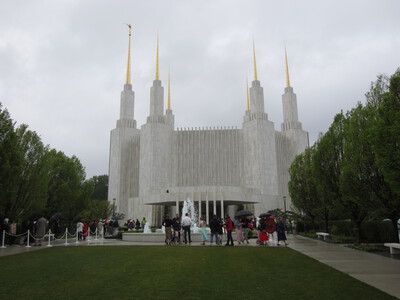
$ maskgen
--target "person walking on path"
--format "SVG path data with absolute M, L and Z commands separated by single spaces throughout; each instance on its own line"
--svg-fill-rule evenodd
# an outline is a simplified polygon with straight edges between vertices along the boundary
M 233 222 L 228 214 L 227 216 L 226 214 L 225 223 L 225 228 L 227 232 L 227 241 L 225 245 L 226 246 L 234 246 L 232 235 L 232 230 L 233 232 L 234 226 Z
M 182 227 L 184 231 L 184 240 L 186 245 L 189 239 L 189 243 L 193 242 L 191 240 L 190 226 L 192 225 L 192 221 L 189 217 L 187 212 L 182 218 Z M 188 235 L 188 240 L 187 238 Z
M 219 225 L 219 220 L 218 220 L 216 215 L 213 215 L 213 217 L 211 221 L 210 222 L 210 230 L 211 232 L 210 245 L 212 245 L 214 236 L 215 236 L 215 239 L 216 245 L 219 245 L 219 234 L 218 234 L 220 223 Z
M 206 229 L 206 223 L 204 218 L 201 218 L 200 221 L 200 229 L 202 237 L 202 241 L 201 245 L 205 245 L 205 242 L 208 242 L 207 234 Z
M 239 245 L 244 242 L 243 238 L 243 234 L 241 226 L 241 223 L 238 217 L 236 217 L 234 223 L 235 228 L 236 232 L 238 245 Z
M 286 247 L 288 245 L 286 236 L 285 231 L 285 226 L 283 221 L 281 217 L 277 222 L 276 227 L 277 235 L 278 243 L 277 241 L 277 246 L 280 246 L 280 241 L 283 241 Z
M 162 224 L 165 228 L 165 236 L 166 234 L 165 241 L 166 245 L 170 245 L 171 244 L 172 232 L 171 228 L 173 223 L 172 219 L 167 215 Z
M 41 244 L 45 234 L 46 234 L 47 221 L 44 217 L 40 217 L 42 218 L 39 218 L 36 224 L 36 237 L 35 246 L 41 246 Z
M 243 244 L 244 242 L 245 240 L 249 245 L 248 234 L 250 230 L 248 224 L 249 224 L 249 220 L 245 217 L 246 218 L 242 218 L 241 222 L 241 226 L 243 234 Z

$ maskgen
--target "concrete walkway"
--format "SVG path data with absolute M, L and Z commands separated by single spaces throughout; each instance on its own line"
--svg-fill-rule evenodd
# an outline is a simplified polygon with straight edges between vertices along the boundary
M 349 248 L 343 245 L 331 244 L 321 241 L 298 236 L 288 235 L 289 247 L 353 277 L 400 299 L 400 260 L 393 257 L 385 257 Z M 77 243 L 72 239 L 68 241 L 68 246 L 141 246 L 145 245 L 152 246 L 164 246 L 164 243 L 156 243 L 144 242 L 140 243 L 134 242 L 129 242 L 112 239 L 100 239 L 96 241 L 92 238 L 88 241 L 81 241 Z M 17 245 L 8 246 L 4 249 L 0 248 L 0 256 L 10 255 L 35 251 L 48 248 L 47 243 L 43 243 L 41 247 L 37 247 L 33 246 L 29 248 L 23 246 Z M 60 241 L 52 242 L 52 246 L 66 246 L 64 240 Z M 254 239 L 250 241 L 249 246 L 257 246 Z M 202 246 L 198 243 L 192 243 L 191 246 Z
M 336 269 L 372 286 L 400 299 L 400 260 L 398 259 L 378 255 L 349 248 L 343 245 L 332 244 L 317 240 L 311 239 L 296 235 L 290 237 L 289 247 Z

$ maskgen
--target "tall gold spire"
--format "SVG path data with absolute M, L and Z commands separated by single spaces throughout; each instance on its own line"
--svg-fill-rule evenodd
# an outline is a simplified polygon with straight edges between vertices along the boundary
M 126 80 L 126 84 L 131 84 L 131 54 L 130 56 L 131 48 L 131 33 L 132 25 L 130 24 L 125 24 L 128 26 L 129 30 L 128 48 L 128 56 L 127 67 Z
M 286 44 L 285 47 L 285 55 L 286 71 L 286 86 L 289 87 L 290 87 L 290 81 L 289 74 L 288 61 L 287 57 Z
M 168 77 L 168 96 L 167 109 L 170 110 L 171 108 L 171 104 L 170 89 L 170 72 L 169 70 Z
M 254 71 L 254 80 L 258 80 L 257 72 L 256 59 L 255 44 L 253 39 L 253 55 Z
M 248 79 L 246 75 L 246 110 L 250 110 L 250 105 L 249 92 Z
M 157 46 L 156 53 L 156 78 L 154 79 L 159 80 L 159 36 L 157 33 L 157 44 L 156 48 Z

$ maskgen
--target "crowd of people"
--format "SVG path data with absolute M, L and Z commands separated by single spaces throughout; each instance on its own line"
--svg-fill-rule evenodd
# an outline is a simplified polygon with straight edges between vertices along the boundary
M 256 243 L 260 245 L 267 245 L 273 243 L 277 245 L 288 245 L 286 237 L 286 231 L 291 229 L 283 219 L 268 215 L 260 218 L 236 217 L 232 220 L 228 214 L 224 219 L 213 216 L 209 223 L 209 237 L 205 218 L 200 218 L 199 227 L 202 240 L 201 245 L 214 245 L 223 245 L 224 238 L 226 237 L 225 246 L 235 246 L 234 242 L 232 232 L 236 231 L 236 241 L 237 245 L 242 245 L 249 244 L 249 232 L 253 232 L 257 230 L 258 235 Z M 22 223 L 18 232 L 16 222 L 7 218 L 4 219 L 1 225 L 1 241 L 10 245 L 15 244 L 17 233 L 20 233 L 19 244 L 26 245 L 28 240 L 26 232 L 29 230 L 30 234 L 34 239 L 35 245 L 41 246 L 43 239 L 50 228 L 57 238 L 63 233 L 60 228 L 60 223 L 59 219 L 47 221 L 43 216 L 34 222 L 28 221 Z M 174 218 L 168 216 L 163 220 L 162 224 L 165 228 L 165 244 L 168 245 L 185 243 L 183 244 L 192 244 L 191 233 L 191 228 L 193 222 L 187 213 L 181 217 L 177 213 Z M 79 240 L 86 240 L 90 232 L 99 236 L 110 235 L 115 235 L 119 227 L 118 220 L 103 220 L 88 222 L 78 219 L 76 225 L 76 231 Z M 125 223 L 129 231 L 137 230 L 144 230 L 147 222 L 144 216 L 142 221 L 130 219 Z
M 207 229 L 205 218 L 200 218 L 199 227 L 202 240 L 201 245 L 206 245 L 209 241 L 209 245 L 222 245 L 226 236 L 225 246 L 234 246 L 234 242 L 232 232 L 236 231 L 236 241 L 238 245 L 242 245 L 249 244 L 249 232 L 257 229 L 258 237 L 256 243 L 260 245 L 267 245 L 272 242 L 278 246 L 283 245 L 288 245 L 286 234 L 287 226 L 285 222 L 282 218 L 276 218 L 273 216 L 269 216 L 259 218 L 237 217 L 233 219 L 228 215 L 223 219 L 214 214 L 209 224 L 210 234 L 210 239 L 208 238 Z M 168 245 L 185 243 L 183 244 L 192 244 L 191 235 L 191 226 L 193 222 L 186 213 L 181 219 L 178 213 L 173 219 L 168 216 L 163 220 L 162 224 L 165 228 L 165 244 Z

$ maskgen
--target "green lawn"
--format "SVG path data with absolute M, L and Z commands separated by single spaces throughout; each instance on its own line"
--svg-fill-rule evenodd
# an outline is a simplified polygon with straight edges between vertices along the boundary
M 145 299 L 313 299 L 396 299 L 380 291 L 297 252 L 288 248 L 246 247 L 187 247 L 107 246 L 105 247 L 56 247 L 12 256 L 0 257 L 0 299 Z

